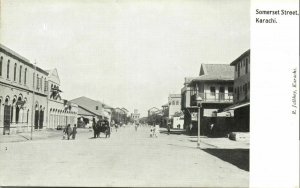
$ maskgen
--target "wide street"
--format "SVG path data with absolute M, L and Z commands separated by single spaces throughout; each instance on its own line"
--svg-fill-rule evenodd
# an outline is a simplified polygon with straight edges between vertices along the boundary
M 249 165 L 245 167 L 241 154 L 249 155 L 249 150 L 238 149 L 218 148 L 212 145 L 201 142 L 202 149 L 196 149 L 196 136 L 188 136 L 179 132 L 169 135 L 165 134 L 165 129 L 161 128 L 161 133 L 158 138 L 149 138 L 149 127 L 139 127 L 137 133 L 132 126 L 118 129 L 118 132 L 113 131 L 110 138 L 106 139 L 103 134 L 97 139 L 92 138 L 93 133 L 86 130 L 79 130 L 77 136 L 76 140 L 62 140 L 62 137 L 53 137 L 48 139 L 19 142 L 1 143 L 0 148 L 0 184 L 8 186 L 120 186 L 173 186 L 180 187 L 184 186 L 227 187 L 249 187 Z M 249 156 L 244 160 L 248 163 Z M 219 141 L 216 138 L 214 142 Z

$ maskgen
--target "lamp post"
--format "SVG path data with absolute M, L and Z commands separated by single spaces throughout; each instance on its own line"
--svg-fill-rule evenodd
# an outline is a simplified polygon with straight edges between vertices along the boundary
M 198 132 L 197 143 L 197 147 L 200 148 L 200 126 L 201 128 L 200 124 L 201 126 L 200 121 L 201 115 L 202 99 L 200 95 L 198 94 L 196 98 L 198 109 Z

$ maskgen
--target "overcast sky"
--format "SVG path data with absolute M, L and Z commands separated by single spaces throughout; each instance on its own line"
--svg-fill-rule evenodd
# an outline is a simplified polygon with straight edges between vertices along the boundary
M 62 98 L 71 99 L 82 96 L 102 101 L 114 107 L 125 107 L 131 112 L 136 108 L 145 116 L 148 109 L 154 106 L 160 107 L 167 102 L 168 94 L 179 93 L 183 85 L 184 77 L 199 75 L 200 63 L 223 63 L 228 64 L 245 51 L 250 48 L 250 0 L 228 0 L 142 1 L 52 1 L 27 0 L 23 1 L 1 0 L 1 30 L 0 35 L 1 43 L 33 62 L 36 60 L 38 66 L 44 69 L 50 69 L 57 68 L 61 82 Z

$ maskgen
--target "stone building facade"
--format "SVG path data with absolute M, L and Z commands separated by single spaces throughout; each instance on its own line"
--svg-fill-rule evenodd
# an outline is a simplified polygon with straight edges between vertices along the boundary
M 13 134 L 19 132 L 24 132 L 32 130 L 30 129 L 37 130 L 48 128 L 56 128 L 58 125 L 53 125 L 49 126 L 50 121 L 48 115 L 52 110 L 50 97 L 47 97 L 52 94 L 52 89 L 49 85 L 49 72 L 46 71 L 34 65 L 27 59 L 10 49 L 0 44 L 0 131 L 4 134 Z M 76 119 L 77 114 L 75 109 L 72 114 Z M 53 109 L 58 112 L 58 108 Z

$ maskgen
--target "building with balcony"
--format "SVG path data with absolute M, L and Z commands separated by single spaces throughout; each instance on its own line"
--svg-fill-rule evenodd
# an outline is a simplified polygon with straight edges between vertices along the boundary
M 186 129 L 191 123 L 194 128 L 192 129 L 197 129 L 198 114 L 199 104 L 197 104 L 197 98 L 201 97 L 202 101 L 201 102 L 200 114 L 201 128 L 201 134 L 205 134 L 208 133 L 208 126 L 213 123 L 222 122 L 223 126 L 220 129 L 220 133 L 231 123 L 232 118 L 226 118 L 234 116 L 232 112 L 221 113 L 219 114 L 217 113 L 219 109 L 225 108 L 233 104 L 233 91 L 234 69 L 230 65 L 222 64 L 202 64 L 200 67 L 200 72 L 198 77 L 190 78 L 185 78 L 185 82 L 181 92 L 182 98 L 182 110 L 184 114 L 184 125 Z
M 241 131 L 248 132 L 250 129 L 250 74 L 250 49 L 249 49 L 237 58 L 230 64 L 234 69 L 234 100 L 234 104 L 224 109 L 223 111 L 227 111 L 234 110 L 235 117 L 234 119 L 235 124 L 234 131 Z

